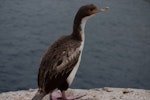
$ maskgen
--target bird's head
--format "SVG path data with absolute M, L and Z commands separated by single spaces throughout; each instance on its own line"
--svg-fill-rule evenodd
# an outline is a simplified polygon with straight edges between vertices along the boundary
M 87 4 L 89 5 L 85 5 L 81 7 L 80 8 L 78 11 L 77 15 L 81 17 L 79 18 L 82 18 L 90 16 L 95 14 L 101 12 L 107 11 L 109 8 L 110 7 L 106 7 L 102 9 L 97 8 L 94 4 Z
M 75 17 L 74 22 L 73 29 L 73 33 L 78 33 L 76 32 L 80 31 L 79 34 L 80 32 L 83 33 L 84 31 L 85 25 L 87 20 L 93 15 L 100 12 L 104 12 L 108 10 L 109 8 L 110 7 L 106 7 L 102 9 L 98 9 L 95 5 L 91 4 L 87 4 L 89 5 L 85 5 L 81 7 L 80 7 Z

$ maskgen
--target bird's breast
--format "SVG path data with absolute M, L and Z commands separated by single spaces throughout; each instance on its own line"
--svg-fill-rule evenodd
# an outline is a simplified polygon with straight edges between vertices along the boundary
M 70 74 L 67 79 L 67 81 L 69 85 L 70 86 L 73 81 L 74 78 L 79 67 L 81 59 L 83 47 L 84 47 L 84 40 L 82 44 L 81 42 L 81 46 L 78 48 L 81 52 L 77 63 Z

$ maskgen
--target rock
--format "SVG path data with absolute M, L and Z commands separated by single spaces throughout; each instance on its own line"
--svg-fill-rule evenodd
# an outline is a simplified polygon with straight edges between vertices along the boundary
M 68 89 L 68 91 L 66 92 L 68 96 L 83 96 L 82 98 L 78 99 L 81 100 L 150 100 L 150 90 L 137 89 L 125 88 L 110 88 L 106 87 L 104 88 L 99 88 L 86 90 L 82 89 Z M 23 90 L 19 91 L 9 92 L 0 93 L 0 100 L 31 100 L 32 98 L 35 94 L 37 90 L 38 89 L 30 89 L 28 90 Z M 49 100 L 49 95 L 47 95 L 42 99 L 45 100 Z M 61 92 L 59 91 L 54 91 L 57 92 Z M 86 95 L 84 96 L 82 95 Z

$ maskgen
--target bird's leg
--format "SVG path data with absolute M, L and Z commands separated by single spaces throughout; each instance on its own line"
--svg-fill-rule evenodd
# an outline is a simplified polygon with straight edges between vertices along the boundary
M 73 100 L 78 99 L 86 95 L 78 96 L 74 96 L 66 97 L 65 92 L 65 91 L 60 92 L 62 93 L 62 97 L 58 98 L 58 100 Z
M 50 94 L 50 100 L 59 100 L 57 99 L 62 97 L 60 93 L 56 92 L 54 92 Z
M 65 100 L 70 100 L 68 96 L 68 99 L 65 94 L 65 91 L 60 92 L 62 93 L 62 99 Z M 72 100 L 72 99 L 71 98 L 71 100 Z

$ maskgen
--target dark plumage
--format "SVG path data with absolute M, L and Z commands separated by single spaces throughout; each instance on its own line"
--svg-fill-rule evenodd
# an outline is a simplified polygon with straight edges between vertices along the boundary
M 80 55 L 81 51 L 77 49 L 80 46 L 81 42 L 82 41 L 78 40 L 71 35 L 62 37 L 59 39 L 53 44 L 48 49 L 48 50 L 43 57 L 40 65 L 38 77 L 38 83 L 39 89 L 40 87 L 42 92 L 44 88 L 44 92 L 48 93 L 52 91 L 57 88 L 61 90 L 66 90 L 68 87 L 68 85 L 65 85 L 66 81 L 67 78 L 73 69 L 77 62 Z M 64 81 L 64 84 L 61 84 L 63 83 Z
M 46 94 L 51 93 L 56 89 L 59 89 L 62 93 L 62 98 L 63 100 L 67 100 L 67 98 L 64 91 L 66 91 L 72 82 L 73 80 L 79 65 L 83 48 L 84 42 L 84 29 L 87 18 L 92 15 L 96 13 L 102 11 L 98 9 L 97 8 L 95 5 L 91 4 L 90 5 L 86 5 L 81 7 L 77 13 L 74 20 L 73 30 L 72 34 L 64 36 L 61 37 L 52 44 L 48 49 L 44 55 L 41 61 L 41 62 L 38 75 L 38 85 L 39 89 L 37 93 L 33 98 L 32 100 L 41 100 Z

